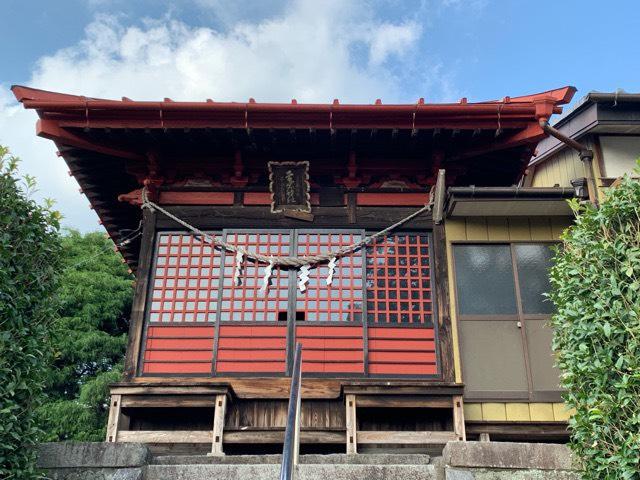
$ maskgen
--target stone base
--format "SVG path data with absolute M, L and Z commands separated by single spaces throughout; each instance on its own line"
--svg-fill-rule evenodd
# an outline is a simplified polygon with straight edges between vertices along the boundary
M 394 480 L 399 478 L 409 480 L 578 480 L 580 475 L 569 449 L 563 445 L 496 442 L 448 442 L 441 457 L 430 459 L 428 455 L 401 454 L 319 455 L 302 455 L 296 473 L 300 480 Z M 255 478 L 267 480 L 278 479 L 281 455 L 213 456 L 174 456 L 152 457 L 147 445 L 128 443 L 68 443 L 44 443 L 40 448 L 39 467 L 45 469 L 48 477 L 55 480 L 158 480 L 177 477 L 183 480 L 202 480 L 214 478 L 228 480 Z

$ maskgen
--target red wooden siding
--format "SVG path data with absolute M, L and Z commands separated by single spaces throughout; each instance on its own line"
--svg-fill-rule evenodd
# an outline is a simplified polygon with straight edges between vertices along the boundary
M 143 373 L 162 374 L 204 374 L 211 373 L 212 368 L 213 346 L 216 327 L 195 325 L 186 326 L 164 325 L 149 325 L 147 333 L 143 365 Z
M 357 193 L 357 204 L 360 206 L 388 206 L 392 207 L 399 206 L 424 206 L 428 201 L 428 195 L 425 193 Z
M 271 205 L 271 194 L 268 192 L 244 192 L 244 198 L 243 203 L 246 205 Z M 319 193 L 310 193 L 310 201 L 311 205 L 319 205 Z
M 220 330 L 217 361 L 216 366 L 216 372 L 220 374 L 231 373 L 284 373 L 286 369 L 286 343 L 287 327 L 278 325 L 262 325 L 258 326 L 248 325 L 221 325 Z
M 364 373 L 363 326 L 325 326 L 317 325 L 313 326 L 299 325 L 296 329 L 296 340 L 302 344 L 302 373 Z
M 370 327 L 368 328 L 369 370 L 370 374 L 399 375 L 432 375 L 437 374 L 436 351 L 434 332 L 434 328 L 406 328 Z
M 187 205 L 233 205 L 234 201 L 234 192 L 183 192 L 168 191 L 160 193 L 159 203 L 162 204 Z

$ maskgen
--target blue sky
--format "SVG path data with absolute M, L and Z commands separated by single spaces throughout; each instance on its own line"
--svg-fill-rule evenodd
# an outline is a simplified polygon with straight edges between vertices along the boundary
M 55 157 L 53 144 L 34 136 L 35 113 L 20 111 L 6 89 L 12 84 L 25 84 L 47 89 L 104 97 L 198 99 L 288 101 L 294 97 L 301 101 L 328 102 L 337 97 L 343 102 L 411 102 L 422 96 L 429 102 L 455 101 L 464 96 L 476 101 L 527 94 L 571 84 L 579 89 L 576 100 L 590 90 L 613 91 L 619 88 L 633 92 L 640 92 L 640 2 L 632 0 L 608 1 L 426 0 L 422 1 L 246 0 L 3 0 L 0 22 L 0 141 L 23 158 L 23 171 L 38 176 L 42 196 L 55 197 L 68 225 L 87 230 L 97 228 L 96 219 L 66 173 L 65 163 Z

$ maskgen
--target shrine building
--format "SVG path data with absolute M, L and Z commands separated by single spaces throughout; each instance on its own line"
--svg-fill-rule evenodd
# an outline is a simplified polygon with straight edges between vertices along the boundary
M 545 298 L 553 246 L 573 219 L 566 199 L 590 196 L 585 173 L 579 170 L 573 186 L 533 186 L 527 169 L 537 144 L 547 136 L 546 122 L 573 98 L 574 87 L 486 102 L 386 104 L 378 100 L 371 105 L 283 103 L 228 103 L 208 99 L 200 102 L 107 100 L 13 86 L 15 98 L 38 114 L 37 135 L 52 140 L 136 279 L 124 376 L 112 387 L 107 442 L 146 442 L 159 452 L 274 453 L 282 450 L 295 345 L 302 344 L 301 452 L 431 451 L 451 440 L 475 439 L 565 442 L 569 412 L 565 411 L 551 347 L 552 332 L 546 324 L 554 308 Z

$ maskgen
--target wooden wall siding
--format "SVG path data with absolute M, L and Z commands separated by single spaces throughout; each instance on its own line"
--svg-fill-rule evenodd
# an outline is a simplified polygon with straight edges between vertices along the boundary
M 364 373 L 364 330 L 362 326 L 296 326 L 296 340 L 302 344 L 302 373 Z
M 558 185 L 561 187 L 571 187 L 571 179 L 580 178 L 587 176 L 583 165 L 576 152 L 567 148 L 559 152 L 554 156 L 539 165 L 535 166 L 531 187 L 551 187 Z
M 286 348 L 287 326 L 230 325 L 222 324 L 220 328 L 216 366 L 216 373 L 284 373 L 286 369 Z
M 257 401 L 253 400 L 237 400 L 228 404 L 224 430 L 261 429 L 269 429 L 286 428 L 288 400 L 266 400 L 262 399 Z M 345 430 L 345 407 L 342 399 L 329 401 L 317 400 L 302 400 L 301 405 L 301 415 L 300 420 L 301 428 L 324 430 Z
M 433 328 L 408 328 L 374 327 L 369 326 L 368 331 L 368 349 L 369 373 L 384 375 L 434 375 L 438 373 L 436 358 L 436 349 Z
M 452 333 L 454 348 L 454 361 L 456 382 L 460 383 L 463 381 L 459 345 L 459 337 L 456 306 L 455 304 L 456 292 L 454 275 L 453 252 L 452 243 L 464 241 L 486 242 L 537 241 L 554 241 L 558 240 L 563 230 L 571 224 L 571 218 L 557 217 L 470 217 L 464 218 L 448 219 L 445 223 L 447 246 L 447 258 L 449 282 L 449 290 Z
M 211 373 L 212 367 L 215 326 L 202 326 L 186 325 L 181 326 L 152 324 L 148 326 L 143 363 L 143 373 L 154 374 L 204 374 Z
M 505 403 L 495 402 L 473 403 L 465 402 L 464 407 L 465 421 L 506 421 L 529 422 L 541 422 L 568 421 L 573 414 L 573 410 L 567 408 L 564 403 Z

